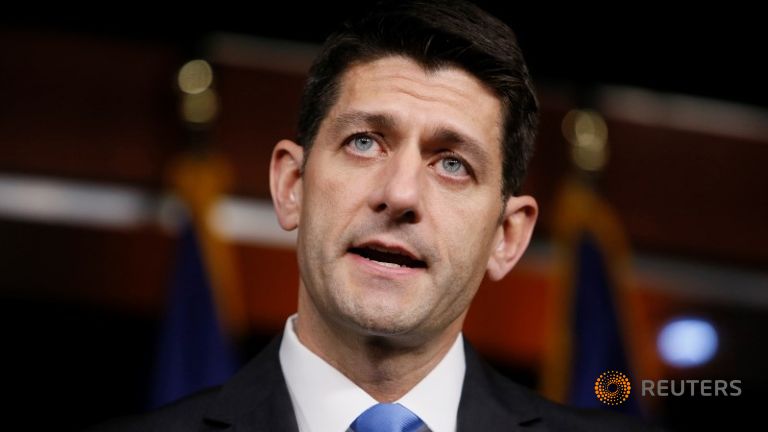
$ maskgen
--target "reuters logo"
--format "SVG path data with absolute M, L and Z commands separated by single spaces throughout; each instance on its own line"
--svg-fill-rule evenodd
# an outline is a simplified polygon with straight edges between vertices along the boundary
M 602 402 L 608 405 L 618 405 L 626 401 L 630 393 L 631 387 L 629 379 L 622 373 L 615 371 L 608 371 L 601 374 L 597 379 L 594 387 L 597 398 Z

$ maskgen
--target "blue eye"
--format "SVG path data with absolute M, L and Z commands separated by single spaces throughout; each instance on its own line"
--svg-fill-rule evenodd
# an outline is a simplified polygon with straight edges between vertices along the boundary
M 447 158 L 442 159 L 441 163 L 444 170 L 449 173 L 454 174 L 459 173 L 461 169 L 465 169 L 463 162 L 456 158 L 447 157 Z
M 367 151 L 372 147 L 374 143 L 373 139 L 367 136 L 358 136 L 353 138 L 353 144 L 355 149 L 362 152 Z

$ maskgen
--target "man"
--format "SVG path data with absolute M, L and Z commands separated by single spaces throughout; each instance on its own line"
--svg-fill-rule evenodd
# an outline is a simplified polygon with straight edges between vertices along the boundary
M 485 273 L 498 281 L 514 267 L 528 245 L 538 212 L 535 199 L 518 194 L 535 135 L 537 104 L 522 56 L 510 28 L 472 5 L 460 1 L 422 2 L 385 3 L 328 38 L 311 71 L 302 103 L 297 142 L 282 140 L 275 146 L 270 167 L 270 187 L 279 222 L 285 230 L 298 229 L 297 252 L 300 272 L 298 313 L 287 321 L 285 332 L 227 384 L 186 399 L 147 416 L 115 425 L 118 430 L 356 431 L 387 431 L 598 430 L 602 428 L 628 428 L 619 417 L 573 411 L 546 401 L 488 369 L 461 336 L 462 323 Z

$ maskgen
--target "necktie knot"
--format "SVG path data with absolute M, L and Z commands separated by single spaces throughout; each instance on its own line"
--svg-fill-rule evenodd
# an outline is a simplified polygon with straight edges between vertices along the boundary
M 394 403 L 378 403 L 365 411 L 351 424 L 351 430 L 355 432 L 414 432 L 427 430 L 422 420 L 412 412 L 400 404 Z

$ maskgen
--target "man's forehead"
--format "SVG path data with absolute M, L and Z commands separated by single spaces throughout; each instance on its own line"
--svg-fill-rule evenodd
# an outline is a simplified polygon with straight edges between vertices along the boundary
M 380 90 L 396 84 L 411 84 L 423 87 L 425 92 L 431 91 L 449 96 L 464 98 L 469 102 L 476 103 L 484 102 L 492 108 L 501 108 L 501 100 L 492 89 L 472 73 L 461 67 L 452 63 L 447 63 L 433 67 L 428 67 L 409 57 L 397 55 L 391 55 L 349 65 L 341 75 L 339 83 L 340 94 L 348 94 L 363 90 Z
M 337 129 L 353 124 L 360 125 L 365 124 L 390 128 L 422 115 L 430 119 L 429 125 L 431 133 L 454 140 L 458 135 L 480 143 L 496 143 L 499 152 L 490 152 L 501 157 L 500 146 L 503 133 L 503 105 L 496 93 L 476 77 L 463 69 L 449 64 L 434 70 L 429 70 L 410 58 L 399 56 L 390 56 L 351 65 L 340 78 L 338 95 L 326 118 Z M 406 100 L 417 100 L 416 106 L 424 110 L 407 111 Z M 440 117 L 432 115 L 429 111 L 436 107 L 447 115 Z

